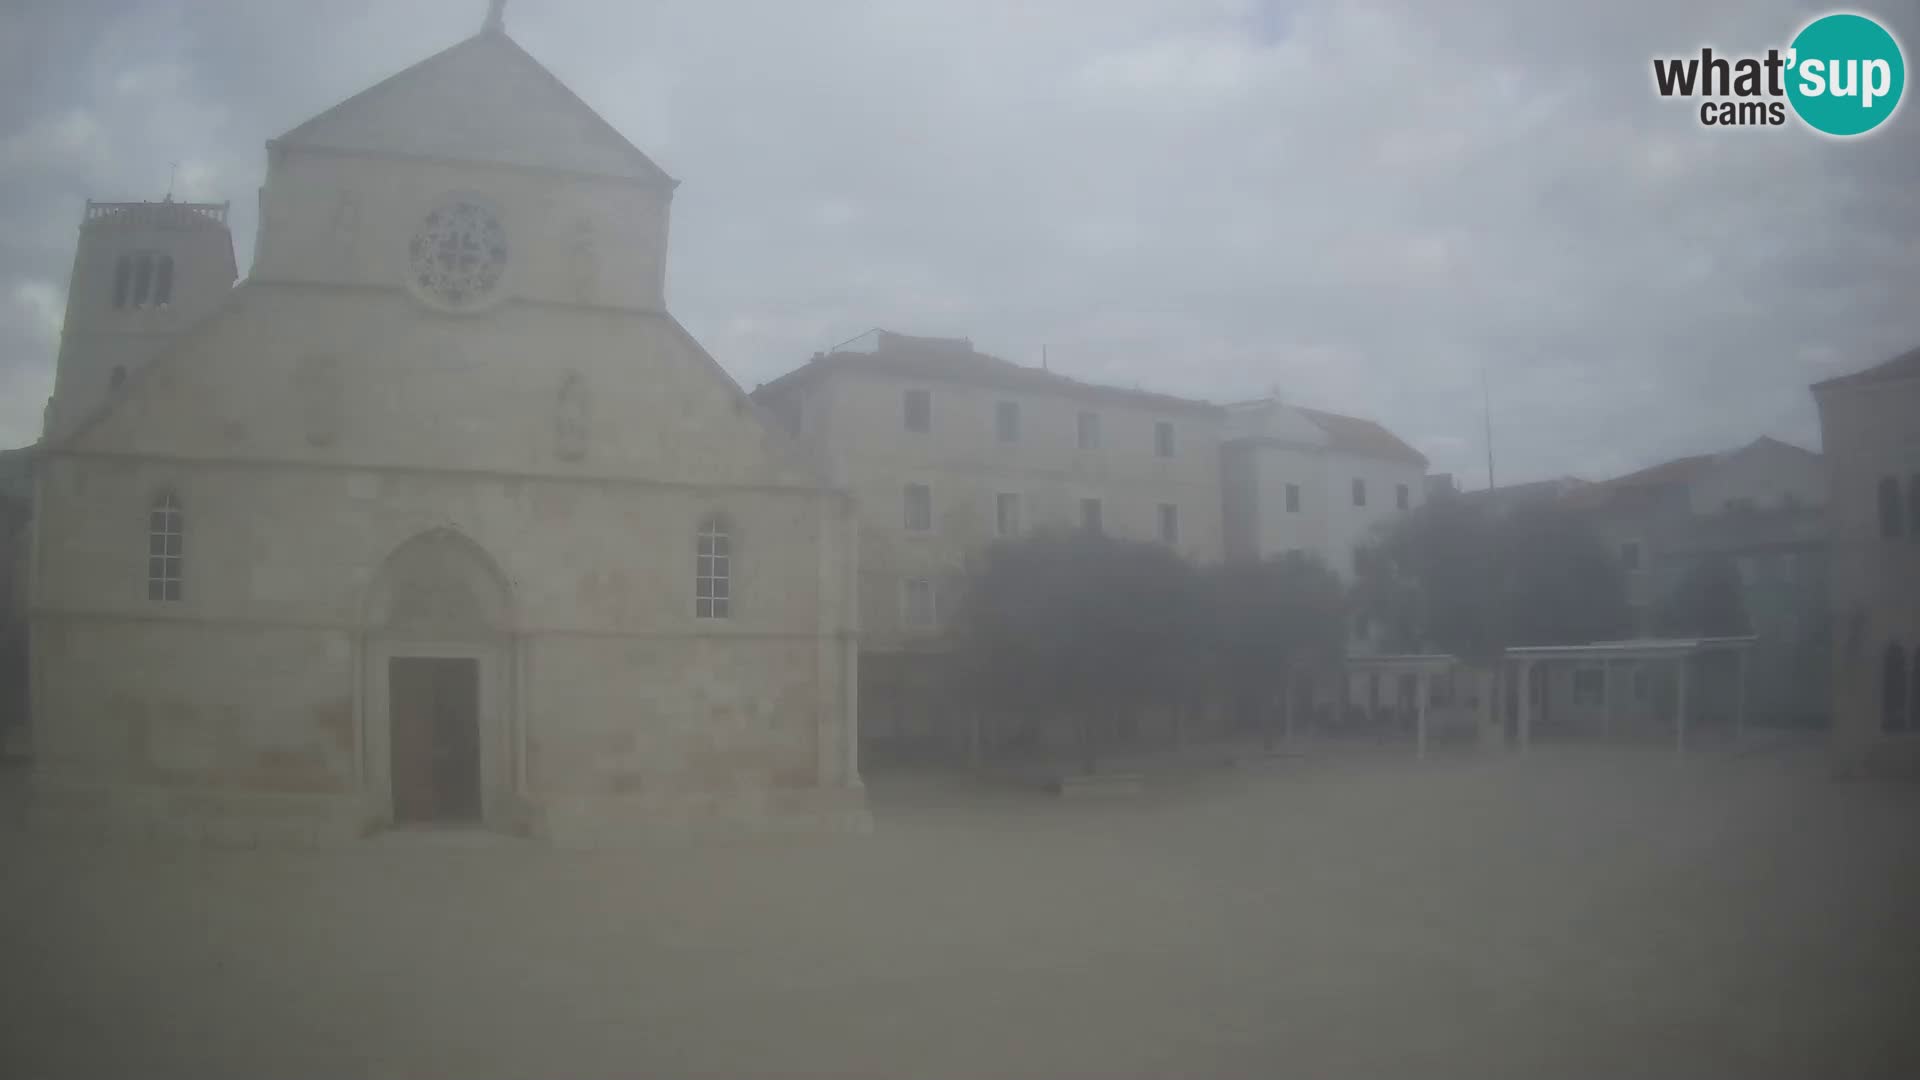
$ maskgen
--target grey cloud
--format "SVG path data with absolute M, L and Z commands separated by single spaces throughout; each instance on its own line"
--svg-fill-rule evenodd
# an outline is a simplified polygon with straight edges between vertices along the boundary
M 1807 383 L 1920 342 L 1912 285 L 1920 271 L 1920 213 L 1905 188 L 1920 171 L 1913 106 L 1865 142 L 1834 143 L 1798 130 L 1705 132 L 1686 105 L 1653 96 L 1648 61 L 1701 45 L 1755 50 L 1783 41 L 1814 9 L 1787 3 L 1549 5 L 1515 2 L 1084 3 L 619 3 L 509 4 L 508 29 L 684 184 L 677 195 L 669 292 L 676 312 L 739 380 L 751 386 L 872 325 L 972 337 L 985 348 L 1081 376 L 1224 400 L 1280 390 L 1303 403 L 1379 417 L 1429 453 L 1437 469 L 1480 475 L 1480 370 L 1491 384 L 1503 478 L 1604 473 L 1770 434 L 1809 443 L 1816 435 Z M 61 123 L 98 126 L 79 152 L 2 162 L 0 292 L 62 285 L 81 198 L 153 196 L 170 160 L 192 161 L 195 193 L 233 199 L 243 264 L 266 138 L 475 28 L 482 2 L 111 5 L 82 1 L 7 17 L 84 62 L 35 68 L 27 108 L 0 113 L 0 144 L 57 142 Z M 52 361 L 16 303 L 0 306 L 0 360 L 14 386 Z M 1920 17 L 1910 7 L 1882 12 L 1907 43 L 1920 42 Z M 0 417 L 5 442 L 31 437 L 16 411 Z

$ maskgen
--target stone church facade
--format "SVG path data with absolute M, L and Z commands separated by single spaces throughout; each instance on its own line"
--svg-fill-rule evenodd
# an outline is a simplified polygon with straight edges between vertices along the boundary
M 36 814 L 53 821 L 198 835 L 348 837 L 405 824 L 472 824 L 574 844 L 607 844 L 703 822 L 857 828 L 865 819 L 855 758 L 857 529 L 850 505 L 665 310 L 663 288 L 672 180 L 494 25 L 271 141 L 253 269 L 237 287 L 223 207 L 91 203 L 80 235 L 56 387 L 36 465 L 30 660 Z

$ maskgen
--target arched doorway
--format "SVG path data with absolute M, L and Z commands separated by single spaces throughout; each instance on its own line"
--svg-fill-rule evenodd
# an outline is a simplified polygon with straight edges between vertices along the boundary
M 518 818 L 522 749 L 514 702 L 514 617 L 509 586 L 491 559 L 470 539 L 450 529 L 438 529 L 410 538 L 388 557 L 371 585 L 365 610 L 366 771 L 378 821 L 399 825 L 512 825 Z

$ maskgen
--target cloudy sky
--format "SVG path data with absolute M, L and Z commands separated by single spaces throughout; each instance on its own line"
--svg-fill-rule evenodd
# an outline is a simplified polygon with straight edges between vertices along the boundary
M 1808 384 L 1920 344 L 1920 112 L 1912 102 L 1869 138 L 1828 141 L 1801 127 L 1706 130 L 1691 105 L 1652 94 L 1651 57 L 1781 47 L 1820 6 L 1773 0 L 1623 0 L 1574 6 L 1523 0 L 865 0 L 517 0 L 506 9 L 509 32 L 678 179 L 668 301 L 689 330 L 748 388 L 871 326 L 971 338 L 984 350 L 1078 376 L 1223 401 L 1262 395 L 1380 419 L 1473 487 L 1484 481 L 1480 371 L 1488 373 L 1501 482 L 1569 473 L 1598 478 L 1680 454 L 1727 448 L 1766 434 L 1818 446 Z M 76 230 L 85 199 L 159 198 L 177 161 L 176 198 L 234 202 L 235 240 L 245 273 L 267 138 L 479 28 L 485 0 L 199 0 L 189 3 L 13 0 L 0 9 L 0 446 L 32 441 L 49 390 Z M 1908 45 L 1920 42 L 1920 2 L 1864 3 Z

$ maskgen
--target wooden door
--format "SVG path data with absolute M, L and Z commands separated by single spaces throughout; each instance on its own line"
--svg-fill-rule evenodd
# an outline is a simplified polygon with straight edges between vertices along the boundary
M 470 658 L 406 658 L 393 658 L 389 665 L 389 712 L 394 813 L 396 823 L 472 822 L 480 818 L 478 707 L 478 662 Z
M 435 660 L 435 700 L 433 744 L 436 820 L 474 823 L 480 819 L 479 748 L 477 705 L 477 661 L 472 659 Z

